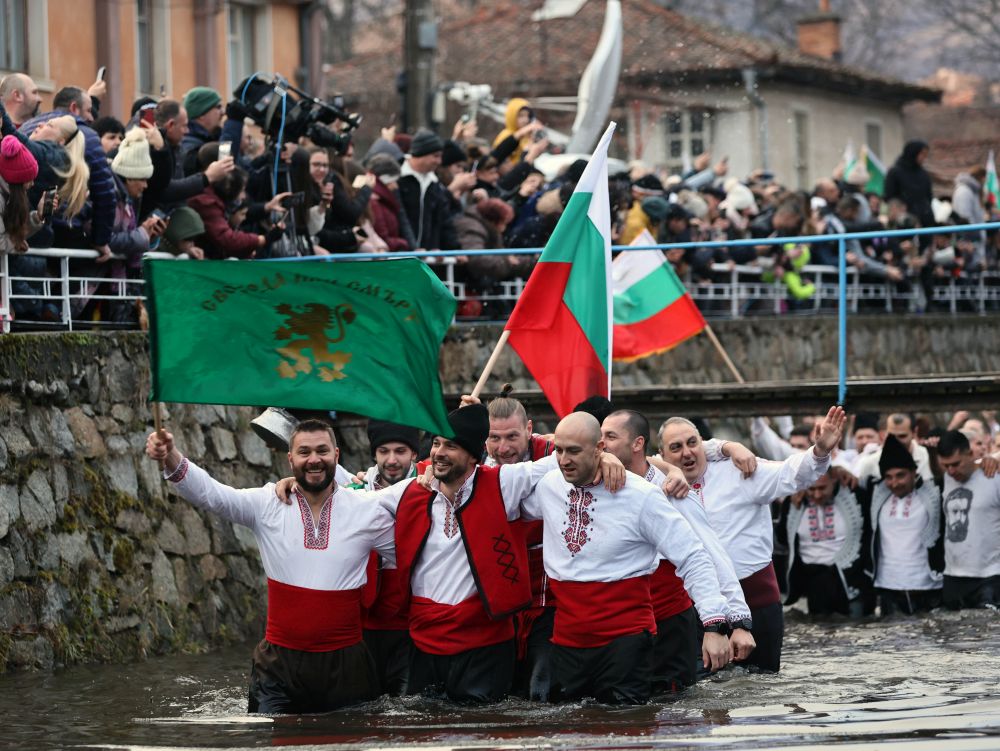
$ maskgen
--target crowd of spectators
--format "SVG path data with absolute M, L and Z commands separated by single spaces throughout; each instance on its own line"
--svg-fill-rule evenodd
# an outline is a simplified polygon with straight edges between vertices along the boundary
M 256 258 L 418 250 L 541 248 L 546 243 L 586 164 L 580 158 L 555 176 L 542 173 L 534 162 L 551 148 L 544 129 L 527 99 L 510 99 L 504 128 L 493 140 L 481 138 L 476 120 L 462 117 L 447 139 L 425 129 L 411 135 L 384 128 L 366 151 L 322 148 L 305 137 L 277 148 L 250 117 L 244 103 L 198 85 L 180 98 L 140 98 L 123 121 L 100 111 L 106 85 L 100 80 L 86 90 L 70 85 L 55 93 L 52 111 L 39 115 L 39 89 L 27 75 L 13 73 L 0 82 L 3 145 L 0 151 L 3 251 L 10 254 L 15 319 L 57 321 L 64 315 L 57 302 L 39 295 L 42 279 L 52 274 L 47 258 L 22 253 L 28 248 L 94 248 L 96 259 L 74 262 L 74 276 L 90 279 L 71 299 L 74 320 L 131 323 L 142 317 L 142 304 L 103 299 L 100 286 L 140 278 L 142 254 L 155 249 L 194 259 Z M 997 209 L 984 203 L 982 167 L 959 175 L 951 202 L 936 201 L 924 163 L 927 145 L 911 141 L 886 177 L 883 196 L 862 191 L 869 178 L 862 163 L 818 182 L 811 193 L 789 190 L 761 170 L 743 178 L 729 174 L 728 162 L 700 155 L 686 174 L 666 176 L 639 162 L 609 177 L 614 243 L 627 244 L 646 229 L 662 244 L 941 226 L 941 235 L 850 243 L 848 260 L 864 277 L 927 293 L 936 281 L 996 267 L 1000 250 L 999 234 L 949 232 L 948 225 L 987 220 Z M 671 249 L 665 255 L 690 284 L 710 284 L 718 278 L 714 263 L 761 266 L 764 280 L 787 286 L 789 307 L 807 303 L 817 290 L 802 268 L 809 264 L 836 264 L 837 244 L 826 243 Z M 499 282 L 528 276 L 536 258 L 528 253 L 461 257 L 453 272 L 468 292 L 458 314 L 470 317 L 506 314 L 491 298 Z

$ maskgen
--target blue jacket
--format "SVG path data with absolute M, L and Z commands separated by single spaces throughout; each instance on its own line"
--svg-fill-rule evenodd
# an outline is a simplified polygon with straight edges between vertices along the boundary
M 99 136 L 82 118 L 76 117 L 77 125 L 85 139 L 85 160 L 90 170 L 89 187 L 89 201 L 91 205 L 89 238 L 92 245 L 99 246 L 108 244 L 115 221 L 116 195 L 115 182 Z M 36 117 L 21 125 L 21 132 L 28 136 L 41 123 L 69 113 L 60 109 Z M 73 219 L 73 226 L 80 228 L 85 213 Z

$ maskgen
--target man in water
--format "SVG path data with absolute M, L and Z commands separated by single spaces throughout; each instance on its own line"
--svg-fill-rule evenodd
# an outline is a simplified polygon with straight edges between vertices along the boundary
M 394 561 L 393 517 L 359 492 L 337 486 L 334 478 L 339 454 L 333 430 L 324 422 L 309 419 L 299 423 L 291 435 L 287 460 L 297 485 L 291 505 L 276 503 L 273 483 L 260 488 L 237 490 L 218 482 L 179 452 L 170 433 L 155 430 L 147 439 L 146 454 L 163 464 L 165 477 L 186 501 L 254 531 L 268 584 L 267 626 L 264 638 L 254 650 L 250 681 L 248 712 L 274 714 L 323 712 L 376 697 L 380 693 L 371 656 L 362 639 L 361 596 L 371 551 Z

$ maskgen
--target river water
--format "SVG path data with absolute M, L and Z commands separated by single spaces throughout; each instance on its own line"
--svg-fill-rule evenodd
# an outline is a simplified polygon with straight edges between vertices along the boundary
M 875 621 L 814 623 L 794 611 L 788 615 L 783 672 L 775 676 L 751 675 L 735 667 L 671 700 L 640 707 L 612 708 L 593 704 L 537 705 L 515 700 L 480 708 L 461 708 L 425 698 L 383 699 L 365 706 L 321 716 L 276 718 L 245 716 L 245 685 L 250 663 L 250 646 L 200 656 L 188 655 L 152 659 L 135 665 L 78 667 L 49 674 L 20 674 L 0 678 L 0 749 L 225 749 L 291 745 L 321 748 L 360 746 L 426 751 L 468 747 L 499 749 L 542 748 L 630 749 L 647 748 L 762 748 L 809 749 L 822 744 L 844 749 L 941 749 L 949 751 L 1000 750 L 1000 614 L 979 610 Z

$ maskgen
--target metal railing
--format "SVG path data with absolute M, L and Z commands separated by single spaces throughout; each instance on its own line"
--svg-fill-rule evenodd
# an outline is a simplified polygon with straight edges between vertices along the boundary
M 98 258 L 96 250 L 52 249 L 29 249 L 26 255 L 53 259 L 54 274 L 44 277 L 10 275 L 8 256 L 0 254 L 0 319 L 5 333 L 10 331 L 12 303 L 18 299 L 49 303 L 57 315 L 29 322 L 33 328 L 65 328 L 122 326 L 111 321 L 74 319 L 71 312 L 77 300 L 133 302 L 144 299 L 142 279 L 115 279 L 72 272 L 71 262 Z M 846 300 L 848 312 L 917 311 L 924 302 L 941 311 L 985 313 L 1000 308 L 1000 270 L 948 277 L 937 281 L 927 300 L 915 285 L 906 291 L 895 283 L 867 280 L 858 268 L 846 267 Z M 787 313 L 788 289 L 779 281 L 764 281 L 765 269 L 754 265 L 717 263 L 711 265 L 712 281 L 701 282 L 684 279 L 689 292 L 707 317 L 730 318 Z M 440 265 L 442 281 L 459 301 L 472 300 L 506 303 L 508 309 L 521 295 L 527 280 L 519 278 L 495 283 L 488 291 L 474 290 L 470 284 L 459 279 L 457 256 L 504 254 L 539 254 L 541 249 L 488 249 L 473 251 L 447 251 L 431 253 L 345 254 L 320 257 L 335 260 L 372 260 L 410 256 L 423 257 L 431 264 Z M 794 314 L 834 313 L 840 297 L 839 268 L 812 264 L 801 268 L 802 275 L 815 283 L 815 293 L 795 307 Z M 682 247 L 734 246 L 741 244 L 761 245 L 794 242 L 805 238 L 771 238 L 709 243 L 692 243 Z M 614 246 L 616 251 L 663 249 L 677 246 Z M 151 252 L 146 257 L 185 260 L 188 256 Z M 29 292 L 13 293 L 13 282 L 27 282 L 33 287 Z M 85 291 L 88 284 L 99 285 L 93 294 Z M 478 321 L 495 319 L 469 316 Z M 838 236 L 820 236 L 827 241 Z M 881 233 L 865 233 L 881 237 Z

